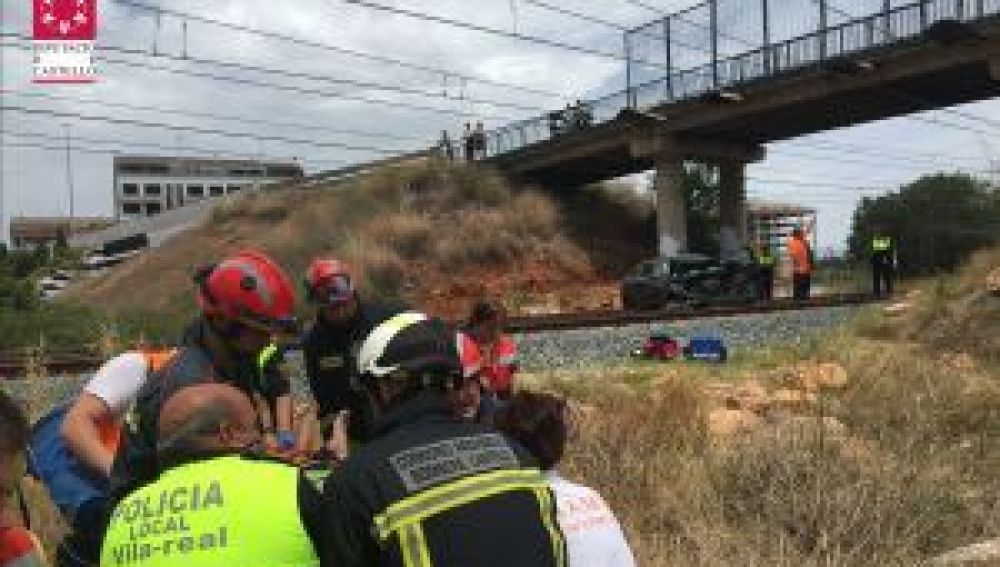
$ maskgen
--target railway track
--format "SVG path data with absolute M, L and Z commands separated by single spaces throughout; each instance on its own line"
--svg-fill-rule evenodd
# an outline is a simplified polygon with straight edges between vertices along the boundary
M 607 310 L 511 317 L 508 321 L 508 327 L 511 332 L 524 334 L 551 331 L 625 326 L 635 324 L 662 322 L 780 312 L 865 304 L 875 301 L 870 294 L 838 294 L 816 297 L 806 301 L 797 301 L 789 299 L 778 299 L 771 302 L 739 305 L 700 307 L 680 306 L 658 310 L 637 312 L 618 310 Z M 96 354 L 77 351 L 52 351 L 40 356 L 32 356 L 22 353 L 0 353 L 0 379 L 27 375 L 32 368 L 50 375 L 77 374 L 95 370 L 104 360 Z

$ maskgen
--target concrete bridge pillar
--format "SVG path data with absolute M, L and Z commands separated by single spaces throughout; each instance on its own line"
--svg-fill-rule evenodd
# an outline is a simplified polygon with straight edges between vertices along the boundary
M 675 156 L 663 156 L 657 162 L 654 184 L 656 196 L 658 243 L 659 256 L 670 257 L 687 250 L 687 230 L 683 181 L 684 177 L 683 160 Z
M 721 254 L 724 258 L 737 254 L 746 244 L 746 163 L 738 161 L 724 161 L 719 164 L 720 170 L 720 193 L 719 197 L 720 225 L 720 242 Z

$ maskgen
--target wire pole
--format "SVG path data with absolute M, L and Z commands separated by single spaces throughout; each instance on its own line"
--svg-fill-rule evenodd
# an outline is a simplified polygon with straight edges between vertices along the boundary
M 70 124 L 64 122 L 63 126 L 65 130 L 65 148 L 66 152 L 65 156 L 67 189 L 69 197 L 69 220 L 71 226 L 75 215 L 74 204 L 74 193 L 72 169 L 71 154 L 71 147 Z

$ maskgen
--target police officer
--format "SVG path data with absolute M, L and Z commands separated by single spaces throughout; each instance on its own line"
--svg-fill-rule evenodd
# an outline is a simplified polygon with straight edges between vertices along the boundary
M 114 512 L 102 548 L 100 565 L 107 567 L 131 565 L 195 567 L 225 565 L 317 566 L 320 560 L 314 543 L 320 535 L 322 516 L 319 495 L 294 466 L 249 455 L 262 444 L 254 405 L 245 394 L 228 385 L 209 383 L 180 389 L 163 404 L 159 426 L 160 443 L 157 449 L 162 472 L 154 481 L 135 490 L 120 502 Z
M 892 295 L 893 280 L 896 257 L 895 247 L 891 237 L 887 235 L 881 226 L 876 226 L 872 237 L 870 250 L 873 281 L 873 293 L 876 298 L 888 297 Z
M 768 243 L 762 242 L 757 245 L 755 253 L 755 259 L 757 264 L 759 277 L 758 288 L 758 299 L 762 301 L 769 301 L 773 299 L 773 293 L 776 259 Z
M 556 519 L 552 492 L 531 455 L 522 447 L 490 427 L 457 419 L 448 403 L 448 390 L 462 374 L 454 330 L 441 321 L 413 312 L 399 314 L 376 327 L 363 342 L 358 359 L 362 385 L 376 413 L 372 438 L 353 453 L 324 487 L 325 526 L 322 542 L 331 565 L 350 567 L 373 565 L 419 567 L 454 565 L 544 567 L 565 566 L 565 545 Z
M 404 307 L 361 300 L 347 265 L 335 259 L 321 258 L 313 261 L 307 269 L 305 284 L 308 298 L 317 308 L 317 316 L 303 338 L 303 351 L 310 388 L 316 401 L 324 439 L 329 439 L 333 421 L 342 409 L 350 411 L 351 417 L 349 432 L 353 440 L 364 439 L 367 418 L 363 397 L 350 384 L 356 376 L 356 353 L 361 341 L 372 328 L 394 315 L 403 311 Z

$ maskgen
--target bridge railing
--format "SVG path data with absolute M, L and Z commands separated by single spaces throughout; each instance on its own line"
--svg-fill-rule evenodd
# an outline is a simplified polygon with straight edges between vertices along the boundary
M 626 32 L 627 59 L 626 88 L 606 96 L 501 127 L 487 133 L 486 157 L 491 157 L 612 120 L 627 108 L 642 109 L 685 100 L 805 68 L 828 59 L 866 52 L 916 37 L 936 22 L 947 20 L 971 21 L 1000 14 L 1000 0 L 916 0 L 906 3 L 899 0 L 839 0 L 835 5 L 824 0 L 759 0 L 750 14 L 736 14 L 734 6 L 750 6 L 749 0 L 711 0 Z M 809 17 L 770 16 L 767 12 L 768 4 L 802 4 L 819 6 L 819 11 Z M 720 12 L 735 23 L 728 26 L 719 24 Z M 866 9 L 869 13 L 855 15 L 844 6 Z M 813 19 L 827 24 L 798 34 L 813 25 Z M 735 46 L 754 46 L 750 49 L 732 54 Z M 760 33 L 747 31 L 760 25 Z

